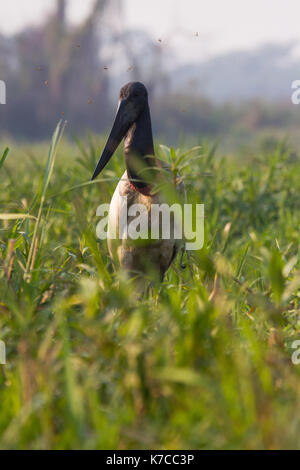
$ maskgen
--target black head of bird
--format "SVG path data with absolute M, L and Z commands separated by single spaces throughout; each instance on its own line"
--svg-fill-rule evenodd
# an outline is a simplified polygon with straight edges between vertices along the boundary
M 147 89 L 141 82 L 130 82 L 122 87 L 119 94 L 119 102 L 114 122 L 110 134 L 92 177 L 92 181 L 102 171 L 112 156 L 124 137 L 124 155 L 129 179 L 135 181 L 136 186 L 141 188 L 146 185 L 145 181 L 141 178 L 141 170 L 146 166 L 151 166 L 152 161 L 150 156 L 154 154 L 154 149 Z

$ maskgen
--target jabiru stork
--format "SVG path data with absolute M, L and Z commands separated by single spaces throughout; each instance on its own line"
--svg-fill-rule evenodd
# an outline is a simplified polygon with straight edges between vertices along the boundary
M 119 233 L 119 221 L 123 211 L 127 210 L 126 216 L 129 224 L 129 217 L 130 207 L 134 204 L 141 204 L 145 206 L 151 224 L 151 208 L 153 204 L 160 204 L 164 202 L 164 196 L 159 190 L 155 192 L 155 184 L 167 174 L 171 185 L 173 180 L 177 194 L 185 195 L 184 183 L 177 177 L 171 179 L 171 171 L 166 172 L 166 165 L 155 158 L 150 112 L 148 101 L 148 93 L 146 87 L 140 82 L 130 82 L 123 86 L 119 93 L 119 102 L 114 122 L 108 139 L 92 176 L 93 181 L 107 164 L 124 137 L 124 154 L 126 169 L 114 192 L 109 208 L 107 237 L 109 252 L 114 262 L 121 265 L 124 270 L 132 275 L 139 274 L 145 274 L 150 271 L 155 272 L 157 279 L 163 280 L 165 273 L 181 248 L 183 253 L 183 240 L 172 237 L 165 239 L 161 238 L 144 242 L 130 240 L 121 236 L 116 239 L 110 235 L 114 233 Z M 146 178 L 147 171 L 143 170 L 148 170 L 151 175 L 152 181 Z M 125 209 L 124 202 L 125 197 L 127 202 Z

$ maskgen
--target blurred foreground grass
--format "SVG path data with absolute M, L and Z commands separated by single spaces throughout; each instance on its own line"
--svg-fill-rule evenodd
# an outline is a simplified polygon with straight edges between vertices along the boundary
M 205 246 L 201 251 L 192 253 L 189 267 L 181 271 L 178 261 L 168 273 L 164 284 L 139 302 L 134 301 L 133 287 L 112 269 L 105 242 L 97 242 L 95 234 L 97 205 L 109 201 L 124 168 L 121 149 L 104 172 L 102 182 L 88 183 L 98 156 L 101 142 L 92 137 L 72 145 L 63 140 L 59 146 L 55 162 L 55 140 L 59 141 L 59 127 L 47 162 L 47 145 L 13 146 L 1 160 L 0 233 L 0 338 L 6 343 L 7 365 L 0 365 L 0 448 L 37 449 L 58 449 L 83 448 L 112 449 L 164 448 L 171 449 L 247 449 L 300 448 L 300 366 L 291 362 L 293 340 L 300 339 L 299 299 L 300 295 L 299 223 L 300 217 L 300 157 L 283 144 L 247 159 L 215 156 L 214 147 L 203 140 L 200 148 L 182 160 L 172 150 L 168 158 L 178 163 L 187 187 L 189 202 L 205 202 Z

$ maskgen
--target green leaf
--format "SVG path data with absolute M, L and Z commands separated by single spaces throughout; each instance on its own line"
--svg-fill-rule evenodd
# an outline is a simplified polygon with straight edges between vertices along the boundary
M 0 169 L 1 169 L 5 161 L 9 151 L 9 150 L 8 146 L 4 151 L 0 160 Z
M 36 217 L 33 216 L 28 214 L 16 213 L 3 213 L 1 214 L 0 215 L 0 220 L 8 220 L 25 219 L 35 219 L 36 221 Z

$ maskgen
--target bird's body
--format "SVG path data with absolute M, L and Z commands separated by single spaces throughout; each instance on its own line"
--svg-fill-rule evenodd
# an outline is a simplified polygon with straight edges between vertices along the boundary
M 144 206 L 147 212 L 148 228 L 153 222 L 151 215 L 151 208 L 155 205 L 160 205 L 163 203 L 159 193 L 147 195 L 140 193 L 132 187 L 128 178 L 127 171 L 125 171 L 115 190 L 110 206 L 108 220 L 108 246 L 110 254 L 115 263 L 119 263 L 126 271 L 135 274 L 149 272 L 156 272 L 162 281 L 165 273 L 171 264 L 182 245 L 182 240 L 176 239 L 172 236 L 167 239 L 161 238 L 158 240 L 147 240 L 137 243 L 129 238 L 124 236 L 123 229 L 118 237 L 114 239 L 114 234 L 119 234 L 120 226 L 119 220 L 124 220 L 122 212 L 127 220 L 127 228 L 135 217 L 128 215 L 131 207 L 136 204 Z M 179 186 L 182 192 L 182 182 Z M 172 226 L 170 231 L 172 235 Z
M 171 174 L 160 161 L 155 158 L 147 91 L 144 85 L 138 82 L 133 82 L 124 86 L 121 90 L 118 110 L 113 127 L 101 157 L 94 173 L 93 178 L 103 169 L 124 136 L 124 155 L 126 166 L 126 170 L 118 184 L 111 201 L 108 220 L 108 245 L 110 254 L 115 263 L 120 263 L 121 267 L 131 274 L 138 274 L 155 273 L 157 278 L 162 280 L 166 271 L 174 259 L 183 242 L 174 236 L 174 217 L 171 221 L 170 236 L 157 238 L 147 237 L 132 239 L 128 234 L 128 228 L 136 215 L 132 209 L 138 205 L 142 206 L 144 217 L 147 221 L 148 233 L 150 235 L 153 222 L 152 207 L 166 202 L 164 193 L 158 189 L 161 182 L 167 179 L 170 186 L 172 181 Z M 182 194 L 184 190 L 183 182 L 173 178 L 176 191 Z M 124 221 L 126 221 L 126 234 L 124 230 Z

